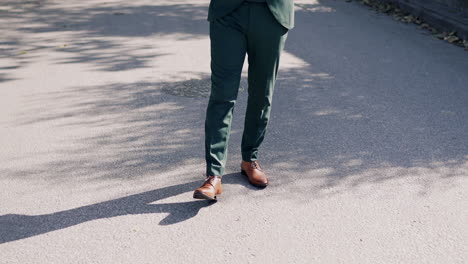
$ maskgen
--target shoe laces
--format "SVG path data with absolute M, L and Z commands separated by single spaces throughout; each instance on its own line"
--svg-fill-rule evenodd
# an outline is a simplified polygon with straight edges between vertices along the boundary
M 263 170 L 257 160 L 251 162 L 251 167 L 257 169 L 261 171 L 263 171 Z
M 214 187 L 213 182 L 218 176 L 210 176 L 212 175 L 206 177 L 208 178 L 204 181 L 207 183 L 208 183 Z

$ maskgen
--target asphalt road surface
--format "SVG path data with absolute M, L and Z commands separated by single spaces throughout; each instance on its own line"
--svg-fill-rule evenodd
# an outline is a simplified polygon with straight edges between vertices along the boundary
M 271 186 L 262 190 L 251 187 L 240 173 L 240 146 L 247 95 L 246 64 L 235 110 L 226 173 L 223 179 L 224 192 L 216 203 L 192 199 L 192 193 L 204 180 L 204 119 L 210 85 L 210 57 L 207 15 L 208 1 L 194 0 L 20 1 L 4 0 L 0 9 L 0 263 L 373 263 L 468 263 L 468 52 L 430 36 L 426 31 L 375 12 L 358 3 L 333 0 L 296 0 L 296 27 L 289 33 L 281 63 L 267 135 L 260 151 L 260 162 L 270 177 Z

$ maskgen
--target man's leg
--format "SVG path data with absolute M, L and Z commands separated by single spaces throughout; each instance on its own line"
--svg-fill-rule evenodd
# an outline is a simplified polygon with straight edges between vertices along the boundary
M 212 175 L 223 175 L 227 157 L 227 152 L 231 126 L 231 122 L 235 104 L 237 98 L 241 75 L 247 47 L 247 43 L 245 31 L 247 23 L 248 10 L 244 4 L 230 14 L 210 23 L 211 59 L 211 92 L 206 112 L 205 131 L 205 138 L 206 172 L 207 176 Z
M 287 36 L 288 30 L 276 21 L 268 8 L 267 3 L 256 3 L 251 5 L 249 18 L 250 18 L 247 49 L 249 66 L 248 73 L 248 100 L 241 148 L 243 161 L 253 161 L 258 159 L 258 149 L 264 138 L 270 114 L 275 83 L 279 65 L 280 56 L 284 46 Z

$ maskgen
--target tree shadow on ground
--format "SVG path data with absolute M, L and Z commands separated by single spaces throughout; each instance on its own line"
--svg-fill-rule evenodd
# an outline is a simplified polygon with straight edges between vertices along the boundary
M 467 92 L 460 84 L 467 77 L 459 76 L 455 84 L 452 79 L 453 71 L 443 71 L 443 62 L 432 67 L 408 63 L 409 54 L 394 52 L 408 45 L 407 40 L 389 45 L 386 40 L 401 32 L 386 32 L 374 25 L 361 25 L 351 16 L 364 14 L 362 9 L 345 9 L 342 5 L 323 0 L 317 5 L 303 5 L 296 12 L 296 28 L 289 33 L 285 51 L 305 62 L 306 66 L 294 69 L 285 69 L 280 72 L 269 131 L 262 152 L 266 163 L 283 167 L 306 179 L 320 180 L 314 185 L 318 190 L 345 183 L 344 187 L 410 176 L 414 177 L 426 187 L 440 178 L 461 176 L 466 166 L 467 142 L 464 132 L 468 130 L 466 120 L 468 116 L 466 101 Z M 61 92 L 32 95 L 22 116 L 18 118 L 16 125 L 28 125 L 41 122 L 49 122 L 72 129 L 80 127 L 112 129 L 91 137 L 80 138 L 80 145 L 72 148 L 65 144 L 60 156 L 65 158 L 45 163 L 30 170 L 3 170 L 12 177 L 24 177 L 32 174 L 59 180 L 65 175 L 96 175 L 96 179 L 108 179 L 125 175 L 129 180 L 142 169 L 151 171 L 170 169 L 172 161 L 181 164 L 196 157 L 203 157 L 203 126 L 209 76 L 201 75 L 193 80 L 177 82 L 139 82 L 128 84 L 117 83 L 99 86 L 65 88 Z M 56 30 L 52 25 L 62 24 L 60 12 L 73 21 L 74 30 L 90 36 L 140 36 L 181 32 L 194 36 L 206 34 L 205 7 L 177 4 L 164 6 L 114 7 L 95 7 L 82 10 L 74 9 L 63 11 L 53 6 L 40 11 L 49 14 L 48 27 L 24 28 L 24 32 L 33 33 Z M 128 20 L 128 28 L 138 28 L 143 21 L 150 21 L 156 16 L 165 24 L 176 25 L 175 20 L 184 17 L 179 27 L 146 28 L 139 33 L 99 26 L 116 15 L 117 10 L 124 10 L 129 14 L 139 14 L 143 20 Z M 345 21 L 336 21 L 335 12 L 349 12 L 348 21 L 352 26 L 363 26 L 375 33 L 374 38 L 366 39 L 366 32 L 350 32 Z M 378 56 L 370 56 L 374 45 L 386 46 Z M 234 127 L 242 127 L 242 115 L 234 119 Z M 298 177 L 280 177 L 283 182 L 300 181 Z M 245 96 L 240 96 L 237 108 L 245 108 Z M 430 73 L 428 78 L 418 79 L 425 71 Z M 455 65 L 462 66 L 464 62 L 460 59 Z M 113 63 L 96 61 L 97 65 Z M 340 41 L 336 41 L 337 34 L 341 36 Z M 94 25 L 91 31 L 86 25 Z M 313 171 L 325 171 L 317 175 Z
M 393 20 L 388 16 L 371 12 L 359 5 L 333 1 L 318 1 L 318 4 L 301 4 L 296 11 L 296 27 L 289 32 L 285 51 L 301 59 L 306 65 L 302 69 L 282 70 L 276 91 L 272 113 L 273 118 L 263 150 L 271 164 L 277 164 L 287 168 L 288 175 L 280 178 L 288 182 L 310 182 L 312 176 L 317 191 L 334 188 L 342 190 L 363 185 L 380 184 L 386 181 L 404 179 L 421 185 L 421 194 L 429 193 L 430 187 L 440 182 L 450 183 L 450 178 L 467 176 L 468 160 L 468 121 L 468 90 L 464 88 L 468 78 L 463 72 L 468 66 L 468 61 L 460 57 L 463 51 L 420 34 L 420 30 Z M 443 49 L 444 53 L 435 52 L 428 57 L 427 51 Z M 302 191 L 311 188 L 308 183 Z M 373 21 L 366 24 L 362 21 Z
M 462 74 L 467 63 L 462 60 L 447 62 L 453 51 L 428 57 L 420 54 L 439 44 L 422 44 L 421 50 L 413 49 L 412 39 L 403 39 L 405 31 L 386 31 L 372 23 L 361 25 L 351 15 L 362 14 L 356 9 L 345 10 L 341 5 L 328 5 L 329 1 L 321 1 L 321 5 L 298 10 L 296 14 L 296 28 L 289 33 L 285 51 L 304 62 L 305 67 L 281 70 L 276 87 L 269 129 L 261 151 L 262 165 L 272 169 L 270 174 L 275 180 L 270 191 L 276 193 L 280 184 L 287 187 L 290 200 L 301 196 L 310 199 L 323 195 L 332 187 L 340 191 L 367 186 L 375 187 L 387 182 L 401 179 L 420 186 L 423 195 L 439 182 L 450 183 L 451 179 L 465 177 L 468 169 L 468 122 L 466 75 Z M 55 128 L 99 130 L 96 135 L 61 140 L 62 147 L 55 151 L 54 158 L 27 168 L 4 167 L 0 172 L 7 178 L 44 179 L 52 184 L 82 177 L 90 181 L 131 181 L 143 177 L 162 177 L 153 173 L 174 170 L 174 164 L 203 167 L 203 127 L 207 98 L 206 87 L 209 76 L 202 75 L 190 81 L 115 83 L 93 86 L 66 87 L 57 93 L 31 94 L 22 113 L 12 125 L 18 127 L 46 123 Z M 201 12 L 207 7 L 174 5 L 170 7 L 145 6 L 121 15 L 112 13 L 121 9 L 87 9 L 65 13 L 76 18 L 69 30 L 94 40 L 85 40 L 84 48 L 70 49 L 75 58 L 61 63 L 93 62 L 101 70 L 125 69 L 126 60 L 141 68 L 154 57 L 137 58 L 132 55 L 123 61 L 114 58 L 127 46 L 111 39 L 99 40 L 100 36 L 130 37 L 157 34 L 185 33 L 181 38 L 206 34 L 207 24 L 202 23 L 203 17 L 191 19 L 191 12 Z M 14 228 L 5 230 L 3 243 L 75 225 L 90 220 L 127 214 L 169 212 L 170 216 L 160 224 L 174 224 L 193 217 L 207 204 L 199 201 L 151 206 L 147 203 L 192 190 L 200 183 L 192 182 L 43 216 L 3 215 L 1 220 Z M 174 23 L 174 16 L 188 16 L 179 28 L 132 32 L 130 28 L 141 26 L 139 20 L 130 19 L 122 32 L 109 28 L 86 28 L 99 21 L 148 12 L 147 21 L 158 12 L 165 11 L 166 24 Z M 230 144 L 240 144 L 237 128 L 242 128 L 243 115 L 238 113 L 233 122 L 235 133 Z M 112 46 L 109 57 L 97 60 L 95 50 Z M 52 32 L 53 26 L 21 29 L 26 33 Z M 348 21 L 338 21 L 332 11 L 350 12 Z M 62 21 L 51 13 L 51 22 L 59 32 L 68 30 L 60 29 Z M 241 93 L 236 108 L 245 109 L 245 93 Z M 41 155 L 47 158 L 48 153 L 34 153 L 25 160 Z M 382 47 L 378 54 L 372 53 L 374 46 Z M 78 17 L 83 11 L 90 11 L 89 16 Z M 366 31 L 349 31 L 364 26 Z M 190 89 L 200 84 L 199 92 Z M 329 11 L 311 13 L 311 9 Z M 375 34 L 366 39 L 369 30 Z
M 56 3 L 48 1 L 3 1 L 2 5 L 0 27 L 3 33 L 2 40 L 0 44 L 0 62 L 4 61 L 6 71 L 0 80 L 7 81 L 11 79 L 7 74 L 13 74 L 14 71 L 40 59 L 39 57 L 52 51 L 64 53 L 65 58 L 56 60 L 56 64 L 86 63 L 94 65 L 94 70 L 105 71 L 120 71 L 147 67 L 148 63 L 159 56 L 168 55 L 164 52 L 154 51 L 154 46 L 145 42 L 132 42 L 137 38 L 152 38 L 156 40 L 171 35 L 178 41 L 207 36 L 206 11 L 207 5 L 179 4 L 137 5 L 117 3 L 105 3 L 95 4 L 70 2 L 66 3 Z

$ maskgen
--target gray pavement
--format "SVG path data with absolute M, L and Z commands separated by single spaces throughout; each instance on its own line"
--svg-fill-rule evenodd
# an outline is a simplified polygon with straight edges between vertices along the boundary
M 195 0 L 81 1 L 1 1 L 0 13 L 0 263 L 412 263 L 468 263 L 468 215 L 468 52 L 434 38 L 415 26 L 403 24 L 356 3 L 327 0 L 296 0 L 296 27 L 290 31 L 282 59 L 268 132 L 260 154 L 261 163 L 270 177 L 272 185 L 263 190 L 252 188 L 240 173 L 240 144 L 246 100 L 246 65 L 235 112 L 223 193 L 217 203 L 192 200 L 192 191 L 202 183 L 204 171 L 203 126 L 209 86 L 209 46 L 207 14 L 208 1 Z

